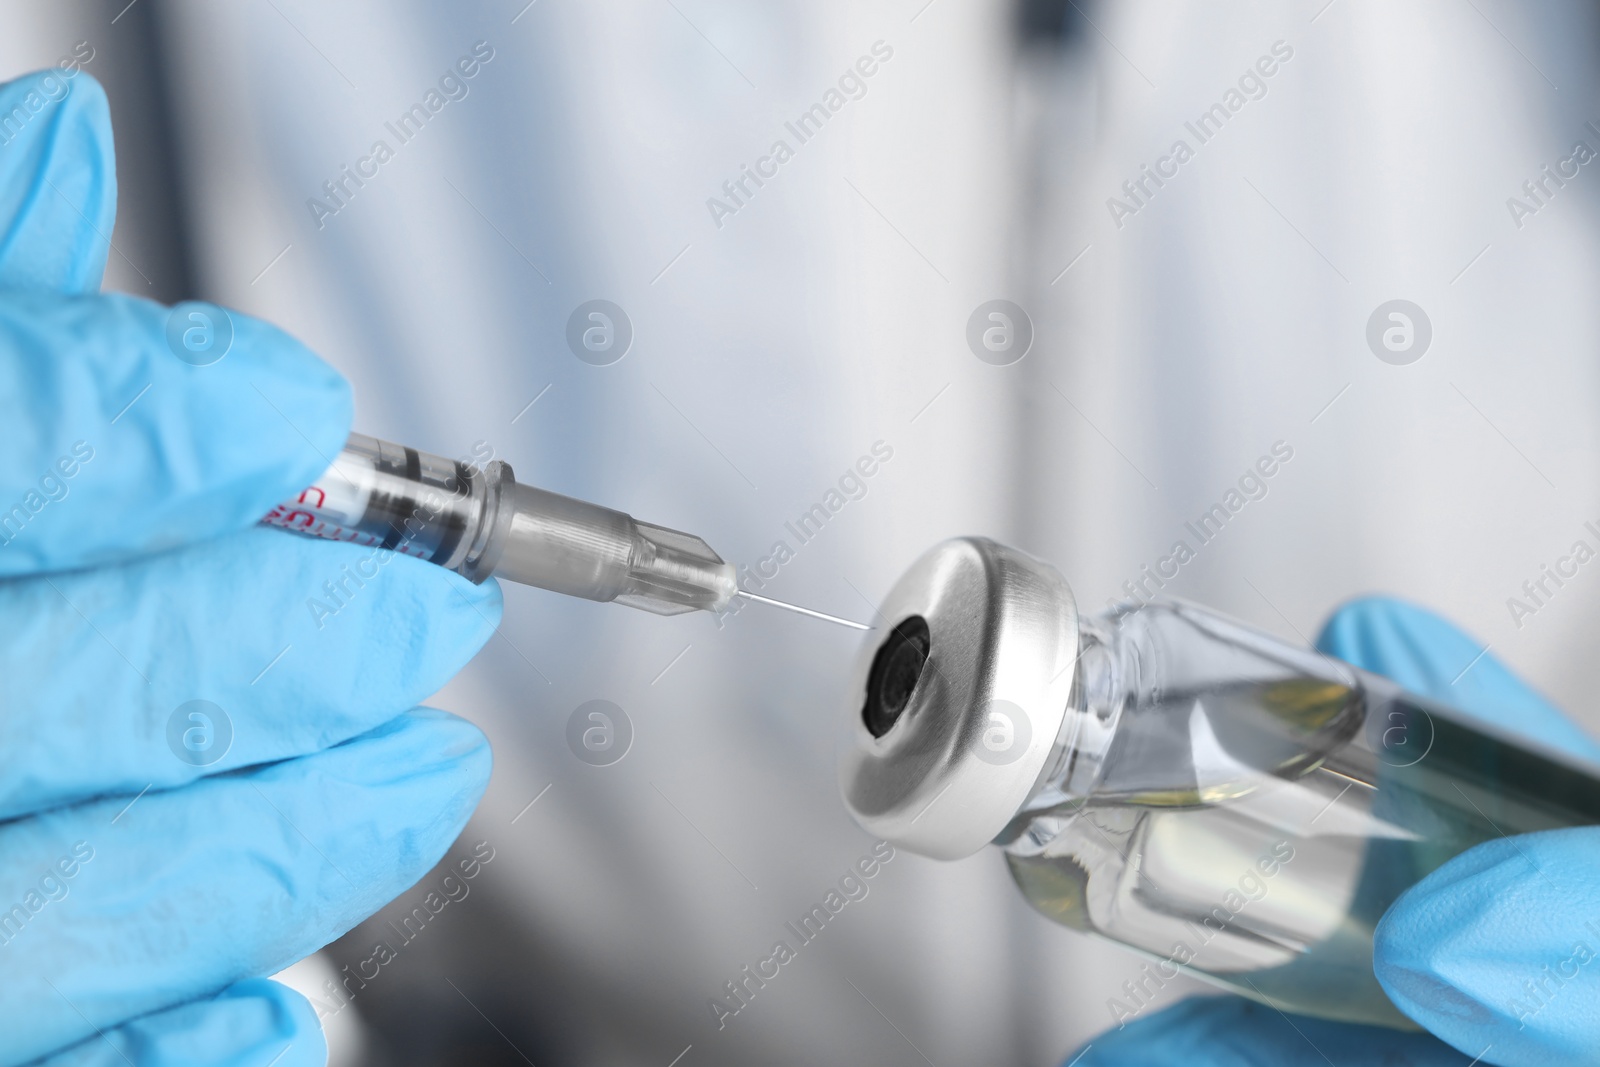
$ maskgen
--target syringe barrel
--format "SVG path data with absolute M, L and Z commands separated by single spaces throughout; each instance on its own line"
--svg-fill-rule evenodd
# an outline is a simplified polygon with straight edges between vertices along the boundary
M 660 614 L 724 609 L 737 590 L 735 570 L 697 536 L 637 521 L 625 513 L 516 483 L 510 466 L 498 460 L 482 468 L 353 433 L 344 450 L 317 482 L 264 517 L 263 522 L 306 534 L 402 552 L 450 568 L 477 582 L 495 576 L 590 600 L 615 601 Z
M 355 433 L 326 472 L 294 499 L 279 504 L 261 521 L 310 535 L 401 552 L 466 574 L 483 553 L 483 536 L 490 485 L 483 471 L 466 464 Z

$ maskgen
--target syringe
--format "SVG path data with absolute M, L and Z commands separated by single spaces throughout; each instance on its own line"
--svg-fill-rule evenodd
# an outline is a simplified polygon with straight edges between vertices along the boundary
M 400 552 L 441 565 L 478 583 L 492 576 L 594 601 L 614 601 L 666 616 L 698 610 L 723 612 L 737 595 L 861 629 L 864 625 L 740 591 L 735 569 L 698 536 L 635 520 L 627 514 L 515 482 L 511 467 L 501 460 L 479 467 L 354 433 L 327 471 L 294 499 L 278 505 L 261 521 L 297 532 Z

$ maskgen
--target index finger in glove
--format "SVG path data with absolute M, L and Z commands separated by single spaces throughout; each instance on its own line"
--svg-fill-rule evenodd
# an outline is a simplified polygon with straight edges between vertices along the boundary
M 502 612 L 498 583 L 474 585 L 454 572 L 397 553 L 320 540 L 260 526 L 191 547 L 112 567 L 0 583 L 0 677 L 0 745 L 7 771 L 0 779 L 0 820 L 101 795 L 169 788 L 208 774 L 304 755 L 367 731 L 441 688 L 492 635 Z
M 329 467 L 348 435 L 352 410 L 349 389 L 343 378 L 287 335 L 263 322 L 208 306 L 176 312 L 207 318 L 212 355 L 227 340 L 226 352 L 215 362 L 199 366 L 179 356 L 185 342 L 172 340 L 168 308 L 124 296 L 78 297 L 38 293 L 0 294 L 0 576 L 56 571 L 107 563 L 190 543 L 254 524 L 275 504 L 301 490 Z

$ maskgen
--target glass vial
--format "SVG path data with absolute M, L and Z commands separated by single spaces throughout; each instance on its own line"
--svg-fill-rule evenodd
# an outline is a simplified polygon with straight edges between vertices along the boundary
M 1600 822 L 1600 783 L 1595 770 L 1402 691 L 1388 681 L 1189 604 L 1156 602 L 1119 608 L 1093 620 L 1079 620 L 1066 583 L 1050 567 L 994 542 L 966 538 L 936 547 L 904 576 L 882 608 L 892 627 L 867 638 L 840 752 L 845 800 L 863 826 L 915 851 L 950 859 L 997 843 L 1022 893 L 1038 911 L 1066 926 L 1116 941 L 1146 955 L 1149 974 L 1121 1004 L 1131 1014 L 1166 980 L 1186 972 L 1287 1011 L 1349 1021 L 1409 1028 L 1372 975 L 1372 936 L 1379 918 L 1400 893 L 1457 853 L 1494 837 Z

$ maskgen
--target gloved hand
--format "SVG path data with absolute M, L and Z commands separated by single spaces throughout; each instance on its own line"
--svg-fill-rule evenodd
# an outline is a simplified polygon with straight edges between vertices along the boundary
M 422 877 L 459 833 L 485 787 L 491 762 L 484 737 L 463 720 L 412 705 L 438 688 L 488 640 L 500 617 L 500 592 L 412 559 L 257 527 L 259 516 L 321 474 L 348 434 L 352 406 L 346 382 L 281 331 L 236 313 L 227 354 L 205 367 L 178 357 L 169 341 L 168 310 L 144 300 L 98 293 L 113 224 L 115 176 L 106 97 L 89 75 L 48 72 L 0 86 L 0 594 L 0 1054 L 0 1066 L 36 1060 L 58 1065 L 322 1065 L 327 1054 L 314 1012 L 301 996 L 262 978 L 323 946 Z M 338 609 L 319 623 L 306 604 L 312 596 Z
M 1074 1067 L 1282 1067 L 1287 1064 L 1461 1067 L 1474 1063 L 1521 1067 L 1600 1063 L 1600 831 L 1584 827 L 1489 841 L 1453 859 L 1406 892 L 1390 907 L 1375 933 L 1375 974 L 1396 1006 L 1431 1033 L 1411 1033 L 1284 1015 L 1267 1006 L 1231 996 L 1195 998 L 1089 1041 Z M 1373 599 L 1349 603 L 1329 620 L 1318 641 L 1319 649 L 1503 728 L 1598 761 L 1600 747 L 1488 654 L 1461 675 L 1483 646 L 1432 614 L 1396 601 Z

